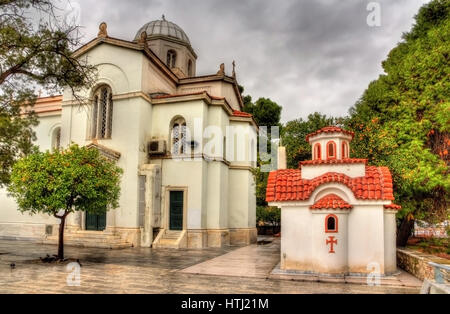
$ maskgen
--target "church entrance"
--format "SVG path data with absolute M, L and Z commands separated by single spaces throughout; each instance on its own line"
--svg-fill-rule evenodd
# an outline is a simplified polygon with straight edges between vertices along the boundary
M 170 191 L 169 217 L 169 229 L 172 230 L 183 230 L 183 224 L 184 192 L 182 191 Z
M 85 227 L 86 225 L 86 230 L 97 231 L 103 231 L 106 227 L 106 213 L 101 215 L 91 214 L 86 212 L 86 222 Z

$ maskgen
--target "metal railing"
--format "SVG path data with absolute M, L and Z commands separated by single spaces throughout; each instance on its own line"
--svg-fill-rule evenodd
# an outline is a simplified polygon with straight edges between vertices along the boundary
M 432 262 L 427 263 L 434 268 L 434 278 L 437 284 L 449 284 L 450 270 L 450 265 L 447 265 L 439 264 Z

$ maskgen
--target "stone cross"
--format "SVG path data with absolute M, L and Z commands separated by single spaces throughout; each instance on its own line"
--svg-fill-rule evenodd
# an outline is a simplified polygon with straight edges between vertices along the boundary
M 326 241 L 326 245 L 330 244 L 330 248 L 329 253 L 335 253 L 334 248 L 334 244 L 338 245 L 337 244 L 337 238 L 336 241 L 334 236 L 329 236 L 328 240 L 327 238 Z

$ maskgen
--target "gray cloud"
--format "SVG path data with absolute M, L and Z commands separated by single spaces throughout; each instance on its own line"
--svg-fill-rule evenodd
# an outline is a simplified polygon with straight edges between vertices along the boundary
M 245 88 L 245 92 L 252 95 L 254 99 L 267 96 L 283 106 L 282 121 L 306 116 L 315 111 L 342 117 L 361 95 L 368 84 L 382 73 L 381 62 L 401 38 L 402 33 L 409 30 L 413 22 L 413 17 L 427 0 L 378 0 L 381 6 L 381 27 L 369 27 L 366 22 L 368 0 L 285 0 L 281 1 L 267 0 L 159 0 L 109 1 L 71 0 L 79 3 L 81 7 L 81 20 L 86 42 L 96 35 L 100 21 L 107 21 L 110 36 L 131 40 L 142 25 L 165 14 L 167 19 L 181 26 L 188 35 L 194 49 L 198 53 L 197 71 L 199 75 L 215 73 L 220 63 L 225 62 L 229 73 L 232 60 L 236 60 L 238 80 Z

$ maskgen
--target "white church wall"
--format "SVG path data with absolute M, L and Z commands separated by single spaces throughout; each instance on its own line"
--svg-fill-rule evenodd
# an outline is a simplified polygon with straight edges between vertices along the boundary
M 142 71 L 142 91 L 147 94 L 154 93 L 165 93 L 172 94 L 176 93 L 176 87 L 175 83 L 171 81 L 157 69 L 153 62 L 152 62 L 147 58 L 145 56 L 141 56 L 143 64 Z
M 310 210 L 312 218 L 309 228 L 311 228 L 313 234 L 312 238 L 313 262 L 313 271 L 317 273 L 342 274 L 347 272 L 348 256 L 348 211 L 338 210 Z M 337 218 L 337 232 L 326 232 L 325 223 L 329 214 L 334 214 Z M 331 248 L 331 242 L 337 242 L 333 244 L 333 251 Z M 301 246 L 298 241 L 297 246 Z
M 396 216 L 397 210 L 384 210 L 384 238 L 385 260 L 385 273 L 390 274 L 395 273 L 397 269 L 396 252 Z
M 208 163 L 207 169 L 208 173 L 206 187 L 207 185 L 207 191 L 206 195 L 207 199 L 207 229 L 223 229 L 228 228 L 228 177 L 228 166 L 221 162 L 214 161 Z
M 306 165 L 301 165 L 302 174 L 302 178 L 310 180 L 314 178 L 329 172 L 343 173 L 348 176 L 352 178 L 361 177 L 365 176 L 365 163 L 355 163 L 353 164 L 328 164 Z
M 282 227 L 281 238 L 281 269 L 294 269 L 308 271 L 313 271 L 314 256 L 313 247 L 313 235 L 311 226 L 313 217 L 309 209 L 309 206 L 297 206 L 293 207 L 289 206 L 281 206 L 281 223 Z
M 43 238 L 45 235 L 45 225 L 58 225 L 60 221 L 51 216 L 44 214 L 31 215 L 27 213 L 22 213 L 18 211 L 17 204 L 13 198 L 9 197 L 6 188 L 0 188 L 0 202 L 1 206 L 0 215 L 0 237 L 27 238 Z M 36 133 L 37 139 L 35 142 L 41 151 L 51 150 L 52 146 L 52 134 L 55 129 L 61 125 L 61 115 L 56 115 L 39 116 L 39 124 L 34 129 Z
M 384 270 L 384 226 L 383 205 L 355 205 L 349 216 L 348 225 L 348 234 L 349 236 L 348 251 L 349 273 L 367 273 L 371 272 L 370 266 L 376 263 L 383 274 Z

